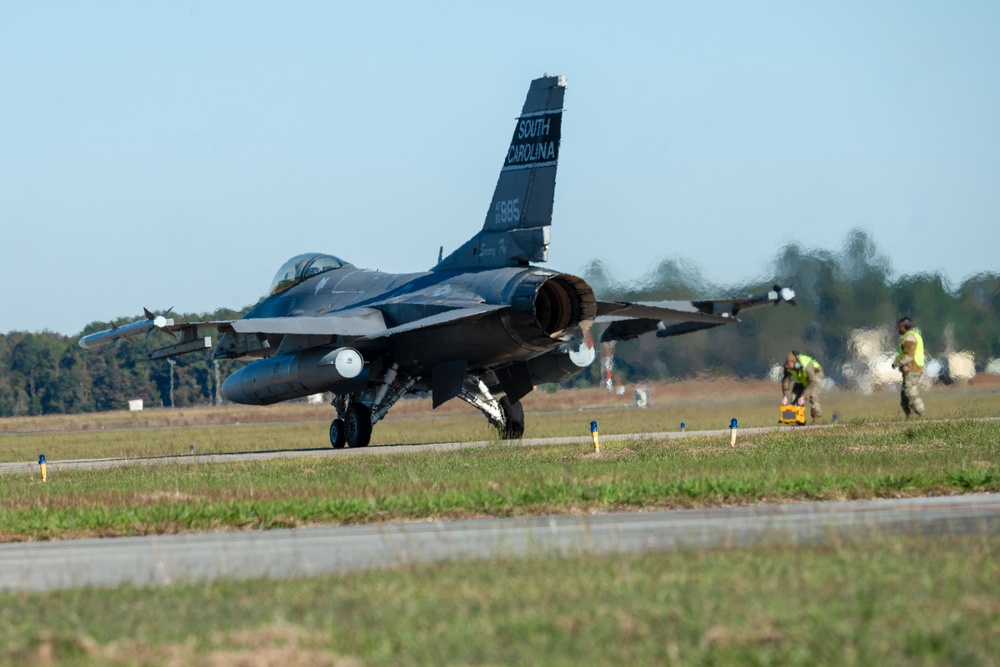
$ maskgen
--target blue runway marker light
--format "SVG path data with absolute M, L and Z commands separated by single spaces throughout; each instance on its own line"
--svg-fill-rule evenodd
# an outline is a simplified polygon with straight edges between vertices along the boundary
M 194 454 L 195 447 L 194 444 L 190 444 L 189 446 L 189 450 L 190 454 Z
M 39 464 L 43 482 L 47 482 L 47 468 L 46 459 L 44 454 L 39 454 Z
M 838 415 L 834 414 L 832 416 L 832 421 L 833 423 L 837 423 L 838 419 Z
M 736 418 L 735 417 L 731 419 L 730 428 L 733 429 L 738 428 L 738 423 Z
M 41 465 L 46 463 L 46 459 L 44 454 L 40 454 L 38 463 Z
M 599 437 L 598 426 L 596 421 L 592 421 L 590 426 L 593 439 L 594 446 L 595 452 L 599 453 Z
M 738 425 L 737 419 L 735 417 L 731 419 L 730 427 L 731 431 L 731 442 L 730 440 L 731 447 L 735 447 Z
M 685 422 L 680 422 L 680 431 L 685 431 L 686 427 Z

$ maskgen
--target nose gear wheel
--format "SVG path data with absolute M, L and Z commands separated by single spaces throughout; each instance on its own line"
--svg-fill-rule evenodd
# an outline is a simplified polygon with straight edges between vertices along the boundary
M 330 427 L 330 438 L 331 444 L 334 449 L 343 449 L 346 445 L 345 424 L 344 420 L 339 418 L 333 420 Z

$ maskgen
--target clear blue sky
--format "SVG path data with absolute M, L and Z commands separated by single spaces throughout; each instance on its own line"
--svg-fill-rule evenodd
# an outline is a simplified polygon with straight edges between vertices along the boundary
M 500 2 L 115 2 L 50 3 L 9 1 L 0 4 L 0 330 L 78 332 L 89 322 L 173 307 L 187 313 L 256 302 L 282 261 L 302 251 L 330 252 L 363 267 L 416 272 L 434 264 L 440 244 L 449 253 L 480 228 L 528 82 L 545 73 L 566 75 L 568 82 L 549 267 L 577 273 L 592 259 L 603 259 L 621 281 L 639 280 L 663 259 L 686 258 L 716 285 L 733 285 L 770 273 L 777 249 L 795 239 L 808 248 L 839 249 L 850 228 L 864 228 L 892 260 L 896 275 L 939 270 L 954 284 L 977 272 L 1000 270 L 1000 2 Z

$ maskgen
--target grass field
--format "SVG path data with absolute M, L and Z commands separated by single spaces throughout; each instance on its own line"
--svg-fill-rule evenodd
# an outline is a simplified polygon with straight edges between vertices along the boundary
M 995 665 L 1000 651 L 1000 537 L 897 538 L 813 547 L 767 546 L 735 551 L 685 551 L 634 556 L 523 559 L 445 563 L 394 571 L 280 581 L 221 582 L 153 588 L 82 589 L 36 594 L 0 594 L 0 664 L 407 665 L 523 664 L 806 665 L 932 664 Z M 520 448 L 503 442 L 473 450 L 202 465 L 54 471 L 44 485 L 36 474 L 0 474 L 0 541 L 13 541 L 369 522 L 727 505 L 795 500 L 869 498 L 1000 491 L 1000 422 L 975 420 L 1000 414 L 1000 397 L 992 387 L 938 390 L 925 397 L 932 415 L 956 421 L 903 422 L 894 395 L 857 396 L 832 392 L 823 398 L 828 416 L 838 413 L 838 428 L 741 435 L 734 449 L 726 436 L 668 440 L 641 437 L 602 444 L 600 456 L 593 452 L 588 423 L 596 418 L 603 433 L 672 431 L 684 420 L 689 429 L 723 429 L 735 415 L 743 426 L 772 425 L 777 415 L 774 386 L 718 382 L 653 388 L 654 408 L 639 410 L 601 392 L 536 393 L 528 405 L 528 436 L 580 435 L 580 444 Z M 2 460 L 33 461 L 43 451 L 49 460 L 184 453 L 193 442 L 198 453 L 324 447 L 330 407 L 294 404 L 283 410 L 199 409 L 0 421 Z M 482 415 L 456 403 L 432 413 L 424 401 L 413 400 L 376 428 L 376 444 L 491 439 Z
M 58 470 L 43 484 L 38 475 L 7 474 L 0 478 L 0 542 L 300 526 L 314 524 L 349 524 L 401 520 L 445 519 L 708 506 L 801 500 L 870 498 L 999 491 L 1000 487 L 1000 420 L 850 425 L 818 430 L 789 429 L 741 436 L 733 449 L 727 437 L 696 437 L 674 440 L 640 437 L 606 443 L 595 455 L 589 435 L 577 444 L 524 447 L 498 442 L 485 448 L 379 455 L 296 459 L 197 465 L 136 466 L 93 470 Z M 299 425 L 258 425 L 274 439 L 271 447 L 295 447 L 280 434 L 298 433 Z M 163 430 L 129 431 L 138 451 L 148 450 L 144 440 L 157 441 Z
M 916 539 L 837 543 L 820 547 L 671 552 L 632 556 L 457 562 L 394 571 L 282 581 L 222 582 L 157 588 L 87 589 L 28 595 L 0 594 L 0 663 L 14 665 L 453 665 L 801 665 L 806 666 L 931 665 L 995 666 L 1000 650 L 1000 538 L 996 537 Z
M 48 460 L 189 454 L 191 444 L 197 454 L 329 447 L 328 429 L 333 413 L 331 406 L 287 403 L 266 407 L 232 406 L 152 410 L 0 419 L 0 462 L 36 461 L 43 452 Z M 677 431 L 683 421 L 688 431 L 726 429 L 734 416 L 742 427 L 771 426 L 777 422 L 779 392 L 773 382 L 717 380 L 680 382 L 651 386 L 653 406 L 645 409 L 635 408 L 630 396 L 613 396 L 600 389 L 553 392 L 535 391 L 524 399 L 527 424 L 525 438 L 580 436 L 589 439 L 589 422 L 597 420 L 601 434 L 666 432 Z M 497 438 L 480 413 L 456 399 L 433 411 L 428 398 L 402 400 L 373 431 L 372 445 L 483 441 Z M 927 393 L 928 419 L 1000 417 L 1000 383 L 987 378 L 972 386 L 938 388 Z M 902 421 L 897 394 L 889 391 L 867 396 L 835 390 L 823 394 L 825 421 L 846 424 Z

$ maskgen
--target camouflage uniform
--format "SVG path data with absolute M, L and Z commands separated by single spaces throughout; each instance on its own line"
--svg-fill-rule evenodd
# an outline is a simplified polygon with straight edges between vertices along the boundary
M 923 401 L 918 392 L 923 370 L 924 353 L 922 336 L 917 328 L 901 331 L 900 343 L 897 357 L 893 363 L 893 367 L 900 369 L 902 376 L 900 403 L 903 411 L 907 418 L 914 414 L 923 417 L 925 409 Z
M 819 422 L 822 416 L 822 410 L 819 399 L 820 389 L 820 383 L 824 376 L 821 366 L 816 360 L 806 355 L 796 354 L 794 352 L 789 354 L 786 360 L 784 376 L 782 380 L 782 392 L 789 405 L 796 403 L 800 397 L 809 403 L 812 421 L 814 424 Z M 795 364 L 799 364 L 800 368 L 795 368 Z

